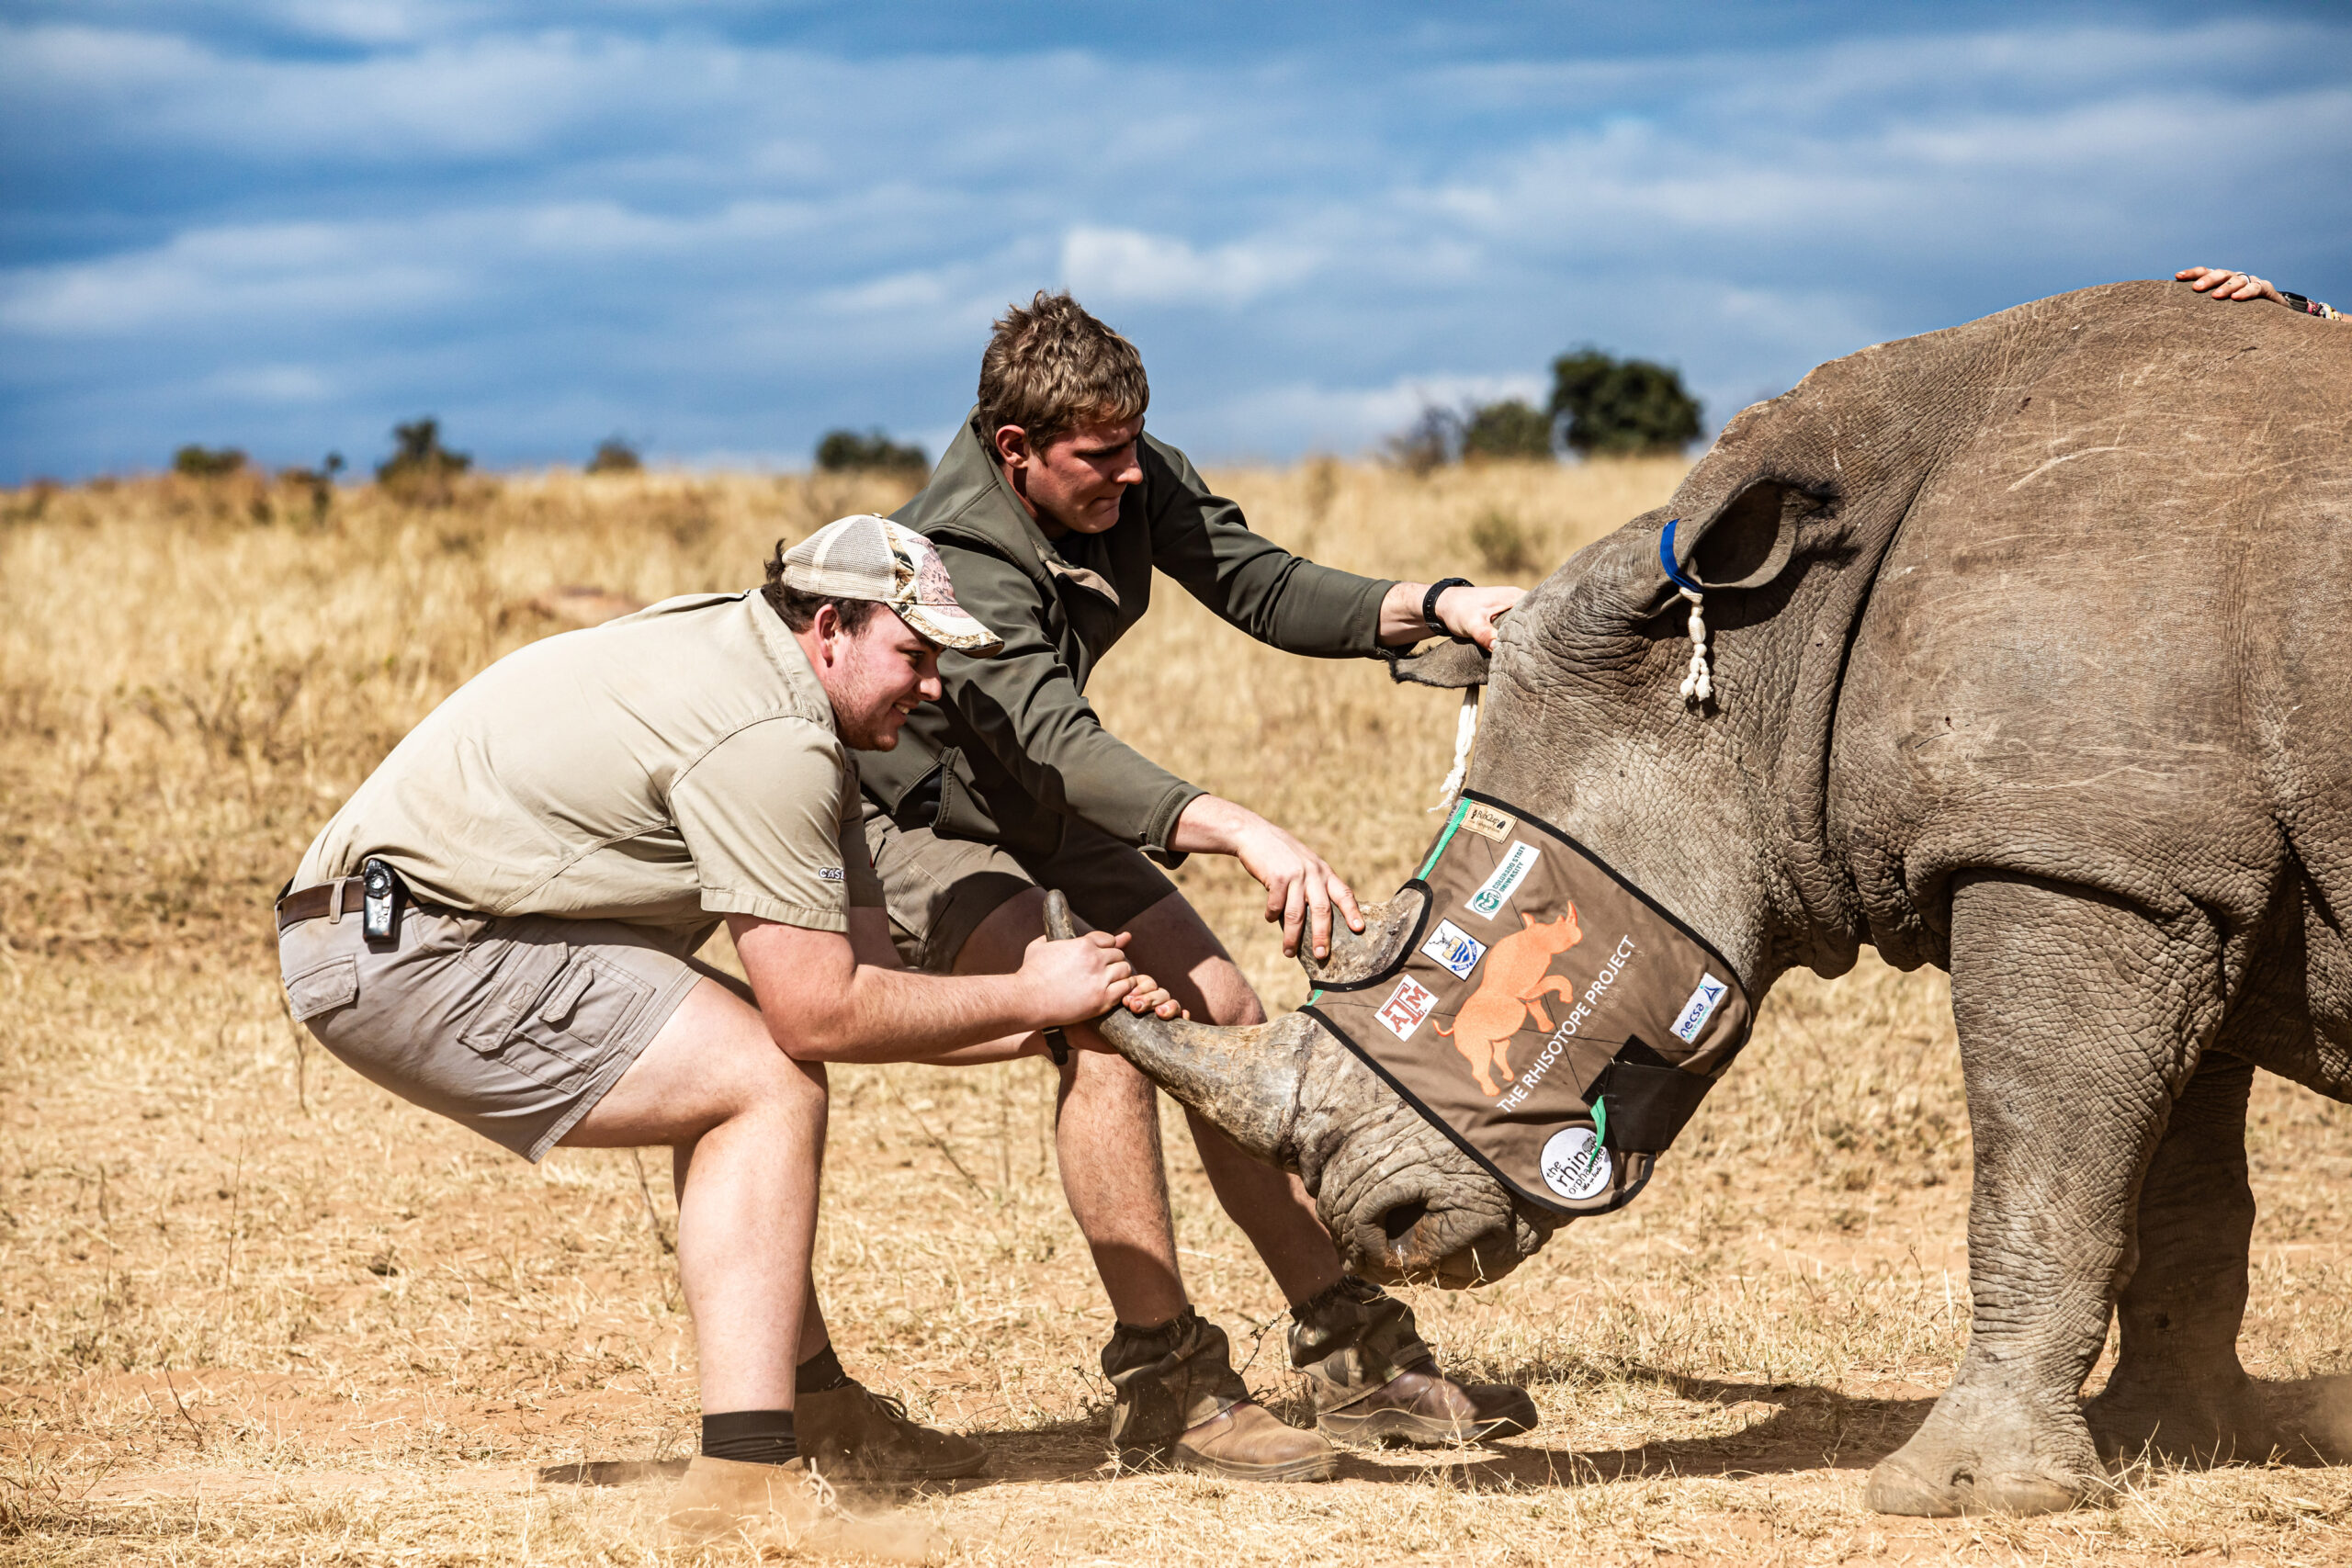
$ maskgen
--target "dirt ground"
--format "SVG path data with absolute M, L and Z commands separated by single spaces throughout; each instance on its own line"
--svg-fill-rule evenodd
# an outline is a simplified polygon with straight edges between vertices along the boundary
M 406 511 L 358 491 L 318 513 L 300 489 L 163 479 L 0 497 L 0 1562 L 649 1562 L 684 1556 L 655 1528 L 665 1482 L 695 1443 L 693 1336 L 675 1289 L 666 1154 L 560 1151 L 536 1168 L 379 1092 L 310 1044 L 279 1001 L 265 908 L 312 830 L 406 728 L 482 662 L 615 602 L 750 582 L 770 541 L 899 497 L 887 480 L 547 477 L 485 481 L 445 510 Z M 1464 1453 L 1351 1452 L 1333 1484 L 1280 1488 L 1119 1472 L 1105 1461 L 1098 1352 L 1111 1322 L 1057 1184 L 1046 1067 L 837 1070 L 818 1274 L 845 1364 L 862 1379 L 989 1446 L 989 1474 L 943 1491 L 854 1500 L 868 1552 L 956 1562 L 1427 1562 L 2352 1561 L 2352 1472 L 2284 1465 L 2124 1472 L 2112 1506 L 2041 1520 L 1896 1521 L 1860 1509 L 1862 1475 L 1917 1425 L 1964 1348 L 1968 1135 L 1943 979 L 1866 963 L 1837 983 L 1798 976 L 1772 993 L 1750 1049 L 1631 1210 L 1570 1228 L 1514 1276 L 1476 1293 L 1409 1292 L 1425 1331 L 1457 1371 L 1527 1383 L 1545 1419 L 1529 1437 Z M 1426 841 L 1454 723 L 1446 694 L 1392 689 L 1376 669 L 1297 662 L 1256 648 L 1174 593 L 1100 678 L 1108 721 L 1170 765 L 1299 829 L 1375 894 L 1395 886 Z M 1218 476 L 1268 534 L 1336 564 L 1412 576 L 1542 570 L 1671 490 L 1674 464 L 1463 469 L 1427 478 L 1314 463 Z M 2257 1376 L 2294 1381 L 2349 1371 L 2346 1242 L 2352 1114 L 2267 1078 L 2255 1105 L 2257 1274 L 2243 1353 Z M 1210 1195 L 1179 1118 L 1166 1129 L 1188 1283 L 1278 1412 L 1309 1415 L 1283 1348 L 1283 1303 Z M 1195 863 L 1179 876 L 1275 1008 L 1303 999 L 1237 872 Z

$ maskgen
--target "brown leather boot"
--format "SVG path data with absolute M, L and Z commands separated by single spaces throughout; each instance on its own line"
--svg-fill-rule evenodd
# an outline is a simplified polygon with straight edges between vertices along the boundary
M 986 1450 L 971 1439 L 919 1425 L 908 1417 L 903 1402 L 876 1393 L 853 1381 L 840 1388 L 797 1395 L 794 1424 L 801 1454 L 820 1474 L 835 1483 L 880 1486 L 943 1481 L 973 1475 L 987 1466 Z
M 1102 1369 L 1116 1391 L 1110 1438 L 1123 1461 L 1134 1464 L 1153 1463 L 1232 1479 L 1276 1482 L 1326 1481 L 1336 1468 L 1336 1455 L 1323 1436 L 1286 1426 L 1253 1402 L 1230 1363 L 1229 1341 L 1224 1332 L 1188 1307 L 1179 1318 L 1157 1330 L 1138 1331 L 1121 1325 L 1102 1355 Z
M 1418 1331 L 1409 1307 L 1363 1280 L 1350 1276 L 1294 1309 L 1289 1339 L 1292 1363 L 1306 1374 L 1315 1391 L 1318 1428 L 1335 1439 L 1355 1444 L 1464 1445 L 1530 1431 L 1540 1417 L 1524 1390 L 1502 1384 L 1463 1384 L 1444 1376 Z

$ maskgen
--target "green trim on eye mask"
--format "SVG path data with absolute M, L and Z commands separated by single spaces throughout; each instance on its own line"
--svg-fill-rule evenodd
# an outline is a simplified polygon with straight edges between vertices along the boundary
M 1469 799 L 1464 797 L 1458 800 L 1442 835 L 1416 875 L 1416 879 L 1425 879 L 1451 841 L 1464 820 L 1470 805 Z

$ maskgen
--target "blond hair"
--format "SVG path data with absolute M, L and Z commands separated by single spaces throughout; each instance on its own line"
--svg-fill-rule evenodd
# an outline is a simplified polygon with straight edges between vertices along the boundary
M 1052 294 L 1039 289 L 1027 308 L 1013 305 L 998 320 L 982 360 L 978 397 L 980 429 L 987 439 L 1007 425 L 1022 427 L 1035 451 L 1086 423 L 1125 421 L 1143 415 L 1150 394 L 1141 357 L 1134 344 L 1084 310 L 1067 291 Z

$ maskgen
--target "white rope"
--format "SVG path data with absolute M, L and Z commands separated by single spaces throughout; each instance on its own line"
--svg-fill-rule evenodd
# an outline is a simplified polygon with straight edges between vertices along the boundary
M 1707 630 L 1703 618 L 1703 595 L 1689 589 L 1679 589 L 1680 595 L 1690 604 L 1688 629 L 1693 650 L 1688 671 L 1679 688 L 1686 705 L 1705 704 L 1712 696 L 1713 687 L 1708 658 Z
M 1474 685 L 1464 688 L 1463 703 L 1457 716 L 1457 732 L 1452 768 L 1442 784 L 1439 803 L 1429 809 L 1433 814 L 1449 810 L 1458 797 L 1465 780 L 1467 764 L 1472 753 L 1480 713 L 1482 686 Z

